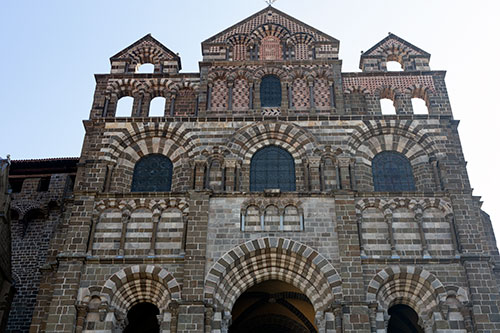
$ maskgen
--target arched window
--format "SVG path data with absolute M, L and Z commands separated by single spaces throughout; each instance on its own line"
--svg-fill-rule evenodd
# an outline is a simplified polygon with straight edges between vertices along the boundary
M 169 158 L 159 154 L 152 154 L 144 157 L 139 160 L 134 167 L 134 171 L 131 192 L 167 192 L 171 190 L 172 176 L 173 165 Z
M 420 98 L 413 98 L 411 99 L 412 103 L 413 113 L 416 114 L 429 114 L 427 105 L 425 100 Z
M 388 310 L 390 317 L 387 330 L 388 333 L 404 332 L 413 333 L 424 333 L 424 331 L 418 324 L 418 320 L 419 318 L 417 314 L 411 307 L 401 304 L 396 304 Z
M 397 61 L 393 60 L 391 61 L 387 61 L 386 65 L 387 69 L 387 71 L 403 71 L 403 68 L 402 64 Z
M 130 96 L 125 96 L 123 97 L 122 97 L 118 100 L 115 115 L 117 117 L 130 117 L 132 114 L 133 105 L 134 101 L 134 98 Z
M 384 115 L 393 115 L 397 114 L 396 111 L 393 100 L 386 98 L 382 98 L 381 100 L 380 98 L 381 112 Z
M 165 116 L 165 112 L 166 98 L 162 97 L 156 97 L 151 100 L 150 105 L 148 117 L 161 117 Z
M 411 165 L 407 158 L 401 154 L 393 151 L 386 151 L 378 154 L 372 159 L 372 171 L 374 187 L 374 191 L 387 191 L 391 192 L 398 191 L 414 191 L 415 189 L 414 179 Z
M 293 157 L 284 149 L 274 146 L 267 146 L 255 153 L 251 160 L 250 173 L 250 191 L 262 191 L 266 189 L 279 189 L 282 191 L 295 191 L 296 187 L 295 180 L 295 169 Z
M 138 65 L 136 69 L 136 73 L 154 73 L 154 65 L 150 63 L 146 63 Z
M 281 92 L 281 85 L 280 80 L 277 76 L 273 75 L 270 75 L 263 77 L 260 86 L 260 91 L 261 107 L 281 107 L 281 101 L 282 97 Z

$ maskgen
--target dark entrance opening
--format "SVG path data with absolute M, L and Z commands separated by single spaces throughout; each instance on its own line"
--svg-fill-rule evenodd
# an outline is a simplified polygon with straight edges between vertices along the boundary
M 275 280 L 269 280 L 254 286 L 241 295 L 233 306 L 232 315 L 232 324 L 229 328 L 229 333 L 248 333 L 252 332 L 267 333 L 300 333 L 317 332 L 317 328 L 314 324 L 315 311 L 308 298 L 298 289 L 293 286 L 283 282 Z
M 388 312 L 390 316 L 390 319 L 388 325 L 387 333 L 424 333 L 424 331 L 418 324 L 419 319 L 418 314 L 410 307 L 402 304 L 398 304 L 391 307 Z
M 159 309 L 154 305 L 150 303 L 140 303 L 133 306 L 129 311 L 127 315 L 128 323 L 127 327 L 125 328 L 124 333 L 158 333 L 160 328 L 158 323 L 157 316 L 159 313 Z

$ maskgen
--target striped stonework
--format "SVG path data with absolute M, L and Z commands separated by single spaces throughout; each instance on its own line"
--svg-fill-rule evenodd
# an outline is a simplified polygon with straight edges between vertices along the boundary
M 229 251 L 216 262 L 209 271 L 205 280 L 205 297 L 207 301 L 230 311 L 237 298 L 246 290 L 252 286 L 264 281 L 275 279 L 289 283 L 300 289 L 308 297 L 316 311 L 324 311 L 333 301 L 341 298 L 341 279 L 334 267 L 320 254 L 310 247 L 295 241 L 283 238 L 273 238 L 267 237 L 249 241 Z M 303 279 L 305 275 L 309 279 Z
M 390 307 L 396 304 L 402 304 L 410 306 L 415 310 L 426 327 L 429 326 L 429 322 L 433 320 L 432 313 L 439 310 L 438 307 L 441 301 L 446 301 L 446 290 L 442 283 L 431 273 L 419 267 L 407 266 L 392 266 L 378 272 L 370 282 L 367 289 L 367 301 L 371 303 L 376 302 L 378 306 L 377 311 L 386 313 Z M 384 324 L 383 317 L 377 316 L 377 330 Z

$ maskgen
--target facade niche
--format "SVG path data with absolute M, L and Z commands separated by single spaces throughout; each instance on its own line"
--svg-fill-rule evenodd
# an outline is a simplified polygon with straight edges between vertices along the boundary
M 304 215 L 301 207 L 293 203 L 291 203 L 276 201 L 271 202 L 263 202 L 244 204 L 241 213 L 241 231 L 248 232 L 261 232 L 284 231 L 304 231 Z
M 279 38 L 275 36 L 266 36 L 261 40 L 260 53 L 260 60 L 282 60 L 282 55 L 281 42 Z

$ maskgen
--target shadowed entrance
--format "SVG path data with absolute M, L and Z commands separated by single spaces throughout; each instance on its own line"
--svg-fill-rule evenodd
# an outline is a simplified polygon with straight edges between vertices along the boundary
M 268 333 L 295 332 L 300 333 L 313 332 L 317 332 L 317 328 L 314 324 L 315 311 L 309 299 L 300 290 L 289 284 L 276 280 L 269 280 L 256 285 L 249 289 L 239 297 L 234 306 L 232 312 L 232 324 L 229 329 L 230 333 L 240 333 L 251 332 Z

